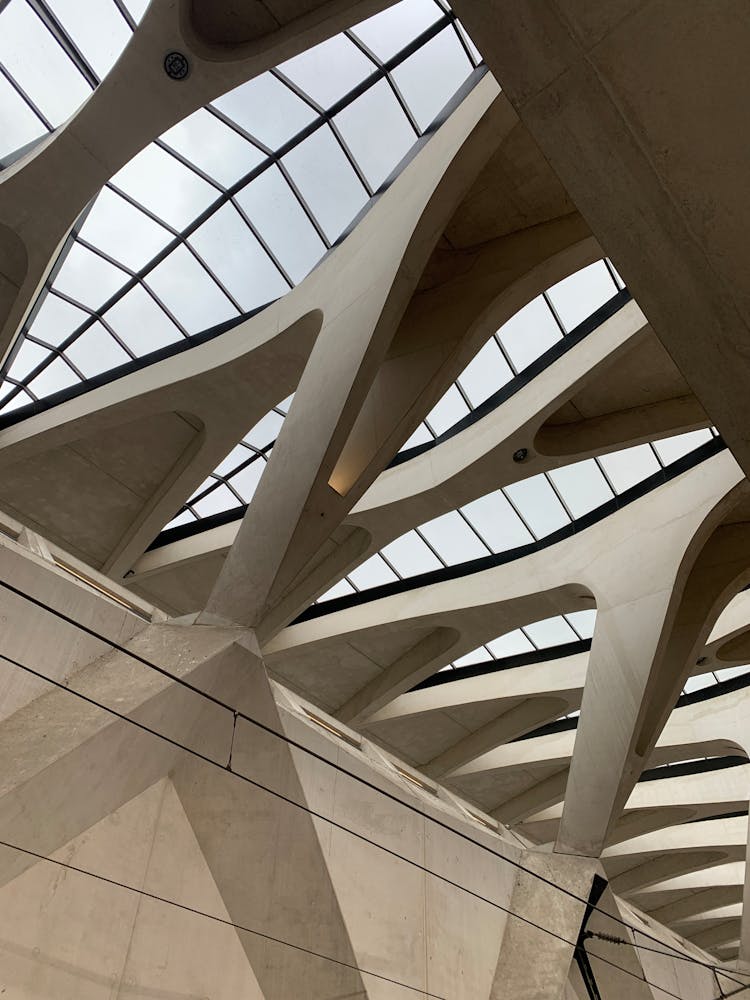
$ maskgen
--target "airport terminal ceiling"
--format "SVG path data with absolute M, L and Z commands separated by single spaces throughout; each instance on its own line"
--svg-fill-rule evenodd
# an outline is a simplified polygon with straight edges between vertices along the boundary
M 623 588 L 607 582 L 601 608 L 596 585 L 610 571 L 607 550 L 641 564 L 643 592 L 659 591 L 658 546 L 689 518 L 694 496 L 711 511 L 690 536 L 690 552 L 743 521 L 744 488 L 726 444 L 606 253 L 514 112 L 458 17 L 443 0 L 402 0 L 224 92 L 162 132 L 113 173 L 58 244 L 7 344 L 0 369 L 1 510 L 86 567 L 173 617 L 204 610 L 254 514 L 254 497 L 273 470 L 277 441 L 293 441 L 314 395 L 297 391 L 318 347 L 302 321 L 277 360 L 261 327 L 322 278 L 354 242 L 396 193 L 408 190 L 419 164 L 475 100 L 478 133 L 494 113 L 507 132 L 464 184 L 432 234 L 380 365 L 423 350 L 430 371 L 371 447 L 345 490 L 335 485 L 347 462 L 326 464 L 334 527 L 295 562 L 289 554 L 317 497 L 303 499 L 258 624 L 268 669 L 288 689 L 471 803 L 487 821 L 539 846 L 565 836 L 563 813 L 576 733 L 602 702 L 587 687 L 587 667 L 597 648 L 597 615 L 609 621 Z M 710 725 L 750 696 L 750 606 L 745 569 L 729 578 L 707 614 L 699 654 L 673 671 L 678 686 L 664 692 L 654 671 L 648 689 L 665 709 L 633 783 L 607 827 L 603 863 L 613 888 L 641 910 L 727 963 L 738 957 L 743 921 L 750 743 Z M 45 151 L 112 72 L 147 12 L 139 0 L 0 0 L 0 185 Z M 483 255 L 503 241 L 530 265 L 497 264 L 504 291 L 454 334 L 435 361 L 425 346 L 441 314 L 441 282 L 465 296 Z M 381 428 L 378 393 L 355 395 L 352 406 Z M 339 449 L 361 427 L 353 415 L 347 429 L 328 428 Z M 532 600 L 518 581 L 527 577 L 552 580 Z M 614 649 L 639 625 L 631 616 L 618 626 Z M 513 204 L 506 214 L 486 212 L 493 194 Z M 681 586 L 707 569 L 679 563 Z M 161 392 L 167 401 L 138 412 L 138 399 Z M 154 445 L 142 476 L 133 466 Z M 445 154 L 445 177 L 461 158 Z M 586 561 L 589 543 L 606 553 Z M 456 149 L 471 150 L 470 128 Z M 617 651 L 603 667 L 618 673 Z

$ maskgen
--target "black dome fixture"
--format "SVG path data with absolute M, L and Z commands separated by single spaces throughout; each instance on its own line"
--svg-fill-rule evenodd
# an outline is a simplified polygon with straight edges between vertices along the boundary
M 514 462 L 519 463 L 523 462 L 527 458 L 528 454 L 528 450 L 525 448 L 518 448 L 513 454 L 513 458 Z
M 183 53 L 176 51 L 171 51 L 165 56 L 164 63 L 164 68 L 166 73 L 171 79 L 179 81 L 184 79 L 188 76 L 190 67 L 187 57 Z

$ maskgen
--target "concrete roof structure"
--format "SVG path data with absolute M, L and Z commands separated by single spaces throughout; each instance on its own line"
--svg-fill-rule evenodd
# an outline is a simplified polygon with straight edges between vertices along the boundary
M 750 355 L 744 251 L 746 145 L 740 110 L 747 25 L 732 0 L 688 7 L 673 0 L 488 2 L 473 0 L 290 0 L 202 4 L 185 0 L 0 0 L 0 991 L 14 998 L 385 998 L 612 1000 L 750 996 L 750 484 L 744 375 Z

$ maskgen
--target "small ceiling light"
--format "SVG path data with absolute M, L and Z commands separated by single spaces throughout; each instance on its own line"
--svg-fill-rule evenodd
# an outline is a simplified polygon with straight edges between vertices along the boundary
M 707 661 L 707 657 L 705 656 L 700 656 L 696 661 L 696 665 L 702 665 L 706 663 Z
M 166 73 L 171 79 L 179 81 L 185 79 L 189 73 L 189 63 L 187 57 L 183 54 L 177 51 L 172 51 L 165 56 L 164 63 L 164 68 Z
M 513 458 L 514 462 L 519 463 L 523 462 L 527 458 L 528 454 L 528 450 L 525 448 L 518 448 L 513 454 Z

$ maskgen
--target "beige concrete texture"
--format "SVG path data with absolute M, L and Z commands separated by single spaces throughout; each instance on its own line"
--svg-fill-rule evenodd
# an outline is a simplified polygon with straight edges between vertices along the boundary
M 748 377 L 748 286 L 745 236 L 750 208 L 743 182 L 748 155 L 738 94 L 744 92 L 744 58 L 749 30 L 741 6 L 732 0 L 684 5 L 677 0 L 615 0 L 593 6 L 576 0 L 525 0 L 510 7 L 499 0 L 458 0 L 454 7 L 523 120 L 650 319 L 655 330 L 746 471 L 750 470 L 745 387 Z M 711 69 L 696 87 L 695 70 L 711 54 Z

